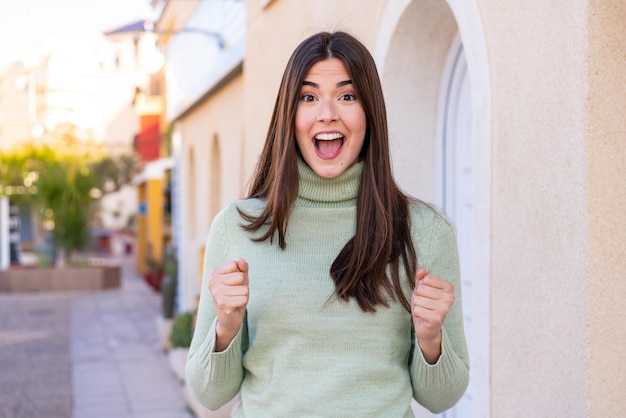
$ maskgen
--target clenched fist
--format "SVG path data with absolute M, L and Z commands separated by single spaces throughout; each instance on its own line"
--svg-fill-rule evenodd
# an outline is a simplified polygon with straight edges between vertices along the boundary
M 238 332 L 242 324 L 244 317 L 249 296 L 248 275 L 248 264 L 242 257 L 234 261 L 231 261 L 219 267 L 212 271 L 208 282 L 208 286 L 212 295 L 217 316 L 216 337 L 216 345 L 215 350 L 219 352 L 227 348 Z
M 453 304 L 455 299 L 452 284 L 436 276 L 430 274 L 424 269 L 420 269 L 416 275 L 416 281 L 411 301 L 412 312 L 415 332 L 421 350 L 426 361 L 431 364 L 436 363 L 441 353 L 442 328 L 444 320 Z

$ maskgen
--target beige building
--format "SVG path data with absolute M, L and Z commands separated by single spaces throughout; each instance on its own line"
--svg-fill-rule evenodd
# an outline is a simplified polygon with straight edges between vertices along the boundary
M 129 26 L 109 31 L 106 40 L 50 40 L 38 47 L 24 52 L 23 57 L 0 69 L 0 152 L 28 142 L 48 141 L 51 133 L 60 125 L 70 124 L 78 128 L 75 132 L 85 140 L 85 147 L 101 146 L 113 154 L 131 153 L 133 149 L 133 140 L 139 129 L 138 117 L 133 106 L 135 87 L 145 89 L 150 82 L 144 59 L 140 54 L 142 43 L 148 35 L 144 33 L 142 20 L 139 28 Z M 126 185 L 122 190 L 104 195 L 100 202 L 101 209 L 99 223 L 106 228 L 117 229 L 126 227 L 129 221 L 137 212 L 136 189 Z
M 60 41 L 48 41 L 39 47 L 24 52 L 23 56 L 0 70 L 0 143 L 5 148 L 28 141 L 43 139 L 60 124 L 72 124 L 91 138 L 101 140 L 103 136 L 102 108 L 100 79 L 101 71 L 101 53 L 97 44 L 89 41 L 68 40 Z
M 572 1 L 456 0 L 343 0 L 250 0 L 246 2 L 166 2 L 158 27 L 180 31 L 167 43 L 168 119 L 174 125 L 177 201 L 175 211 L 180 271 L 180 309 L 193 309 L 199 290 L 199 268 L 204 243 L 214 214 L 228 202 L 243 195 L 263 142 L 284 65 L 296 45 L 315 31 L 341 29 L 354 33 L 370 48 L 378 64 L 386 94 L 396 175 L 402 187 L 419 198 L 441 205 L 456 223 L 462 264 L 464 310 L 471 361 L 471 380 L 467 395 L 446 417 L 612 417 L 626 416 L 626 372 L 626 305 L 620 302 L 626 292 L 626 282 L 620 273 L 626 270 L 626 141 L 626 71 L 626 2 L 619 0 Z M 417 416 L 429 416 L 417 407 Z
M 0 84 L 0 150 L 10 149 L 16 142 L 32 136 L 31 131 L 35 125 L 36 114 L 37 110 L 36 103 L 41 103 L 41 100 L 35 100 L 35 96 L 40 90 L 31 87 L 41 83 L 40 71 L 29 68 L 21 60 L 10 64 L 1 69 Z

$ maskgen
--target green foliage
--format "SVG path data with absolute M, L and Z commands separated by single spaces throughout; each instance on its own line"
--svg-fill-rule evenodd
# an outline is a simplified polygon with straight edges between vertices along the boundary
M 1 155 L 0 174 L 0 196 L 7 195 L 13 204 L 30 205 L 38 207 L 49 225 L 54 225 L 54 238 L 57 245 L 65 250 L 66 254 L 71 254 L 86 247 L 89 242 L 89 223 L 96 208 L 94 203 L 108 188 L 112 191 L 117 190 L 124 184 L 130 183 L 137 164 L 135 157 L 130 155 L 112 157 L 99 145 L 94 143 L 83 133 L 70 124 L 60 124 L 44 142 L 23 144 Z
M 165 275 L 171 278 L 175 281 L 177 280 L 178 264 L 176 256 L 174 247 L 169 246 L 166 250 L 166 253 L 164 259 L 164 271 Z
M 164 272 L 165 276 L 161 285 L 162 303 L 162 313 L 164 318 L 172 318 L 174 314 L 174 310 L 176 298 L 177 279 L 178 271 L 178 265 L 174 248 L 169 246 L 166 251 L 164 262 Z
M 194 312 L 182 312 L 174 317 L 170 339 L 173 348 L 179 347 L 184 348 L 190 347 L 193 334 L 193 322 Z
M 0 173 L 0 195 L 9 195 L 13 204 L 30 204 L 37 202 L 38 194 L 37 184 L 40 174 L 45 172 L 49 164 L 58 161 L 59 157 L 58 153 L 50 147 L 46 146 L 37 146 L 30 144 L 26 145 L 8 152 L 3 152 L 1 156 Z
M 67 157 L 60 161 L 49 162 L 45 175 L 40 176 L 38 184 L 38 192 L 43 204 L 51 210 L 52 219 L 54 223 L 54 233 L 55 243 L 65 249 L 67 254 L 83 249 L 89 243 L 89 227 L 90 211 L 94 198 L 91 191 L 98 188 L 98 180 L 90 170 L 82 164 L 80 159 Z
M 133 177 L 136 173 L 139 162 L 137 158 L 134 154 L 123 154 L 116 156 L 105 156 L 92 164 L 92 168 L 101 183 L 102 188 L 105 193 L 119 190 L 123 185 L 131 183 Z

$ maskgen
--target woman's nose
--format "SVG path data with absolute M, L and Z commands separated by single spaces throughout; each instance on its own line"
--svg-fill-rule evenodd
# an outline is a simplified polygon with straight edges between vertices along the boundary
M 336 104 L 331 100 L 322 100 L 319 106 L 317 120 L 321 122 L 329 122 L 334 121 L 338 119 Z

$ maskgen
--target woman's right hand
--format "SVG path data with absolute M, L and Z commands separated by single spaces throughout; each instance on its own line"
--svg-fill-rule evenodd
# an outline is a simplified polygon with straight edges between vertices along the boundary
M 213 270 L 208 282 L 208 286 L 212 295 L 217 316 L 216 335 L 216 341 L 215 350 L 218 352 L 225 350 L 237 334 L 242 324 L 249 296 L 248 275 L 248 264 L 242 257 L 234 261 L 231 261 Z

